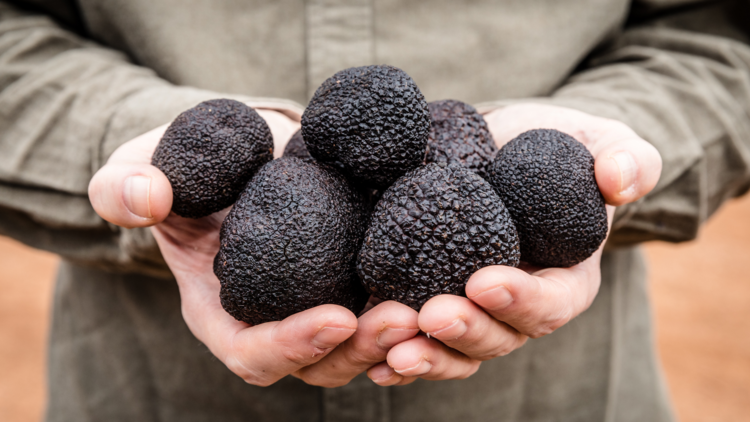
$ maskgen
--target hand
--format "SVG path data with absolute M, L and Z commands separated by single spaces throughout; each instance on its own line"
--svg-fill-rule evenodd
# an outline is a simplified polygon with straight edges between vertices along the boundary
M 379 364 L 368 371 L 368 376 L 380 385 L 407 384 L 418 377 L 433 380 L 466 378 L 476 372 L 482 361 L 505 355 L 522 346 L 529 337 L 537 338 L 553 332 L 587 309 L 595 298 L 601 281 L 600 264 L 603 245 L 588 260 L 569 268 L 515 268 L 500 266 L 485 267 L 471 276 L 466 287 L 467 298 L 449 295 L 437 296 L 426 303 L 418 315 L 419 328 L 430 336 L 420 336 L 401 343 L 391 349 L 387 356 L 387 363 Z M 539 104 L 525 104 L 506 107 L 487 114 L 485 118 L 499 148 L 523 131 L 540 128 L 553 128 L 569 134 L 585 145 L 595 158 L 595 172 L 597 183 L 607 203 L 610 229 L 615 206 L 635 201 L 651 191 L 657 183 L 661 170 L 661 159 L 656 149 L 621 122 L 597 117 L 571 109 Z
M 417 313 L 404 305 L 393 302 L 379 304 L 359 318 L 345 308 L 335 305 L 323 305 L 291 316 L 281 321 L 252 326 L 236 320 L 224 311 L 219 300 L 220 283 L 213 272 L 213 260 L 219 248 L 219 230 L 227 210 L 199 219 L 186 219 L 171 213 L 172 191 L 168 179 L 161 171 L 150 165 L 152 154 L 167 127 L 162 126 L 125 143 L 113 153 L 106 165 L 96 173 L 89 186 L 89 197 L 97 213 L 107 221 L 128 228 L 149 226 L 179 286 L 183 318 L 192 333 L 201 341 L 233 372 L 252 385 L 267 386 L 287 375 L 292 374 L 311 384 L 325 386 L 344 385 L 355 376 L 385 359 L 390 347 L 418 334 Z M 275 155 L 279 155 L 298 124 L 273 111 L 261 110 L 260 114 L 266 119 L 276 140 Z

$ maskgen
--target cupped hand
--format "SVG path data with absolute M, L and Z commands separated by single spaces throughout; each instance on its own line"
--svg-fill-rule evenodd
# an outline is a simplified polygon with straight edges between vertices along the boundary
M 396 345 L 388 352 L 387 361 L 370 369 L 367 376 L 380 385 L 406 384 L 418 378 L 433 380 L 466 378 L 477 371 L 482 361 L 505 355 L 522 346 L 529 337 L 537 338 L 553 332 L 587 309 L 594 300 L 601 282 L 600 262 L 603 244 L 590 258 L 570 268 L 547 268 L 490 266 L 473 273 L 466 286 L 467 298 L 449 295 L 435 296 L 423 306 L 418 317 L 419 327 L 427 336 L 419 336 Z M 571 135 L 586 146 L 595 158 L 595 174 L 598 186 L 606 201 L 610 228 L 615 207 L 638 200 L 654 188 L 661 172 L 661 158 L 656 149 L 623 123 L 590 115 L 576 110 L 542 104 L 520 104 L 506 107 L 487 114 L 485 118 L 499 148 L 522 132 L 533 129 L 556 129 Z
M 213 272 L 213 260 L 219 248 L 219 232 L 226 210 L 200 219 L 186 219 L 171 213 L 172 191 L 168 180 L 162 172 L 150 164 L 152 154 L 167 127 L 162 126 L 125 143 L 113 153 L 107 163 L 96 173 L 89 186 L 89 198 L 96 212 L 107 221 L 126 228 L 150 227 L 164 257 L 175 277 L 179 288 L 183 318 L 194 335 L 233 372 L 250 384 L 267 386 L 290 374 L 311 384 L 330 387 L 346 384 L 356 375 L 385 360 L 391 347 L 418 334 L 417 312 L 393 301 L 379 304 L 359 318 L 345 308 L 335 305 L 324 305 L 295 314 L 283 320 L 253 326 L 236 320 L 223 310 L 219 298 L 220 284 Z M 275 139 L 287 141 L 298 125 L 280 113 L 258 110 L 268 123 Z M 284 141 L 275 145 L 276 155 L 283 151 Z

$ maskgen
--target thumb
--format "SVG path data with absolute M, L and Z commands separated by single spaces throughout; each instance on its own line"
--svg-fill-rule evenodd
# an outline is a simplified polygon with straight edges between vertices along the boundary
M 636 201 L 651 191 L 656 185 L 660 177 L 662 166 L 662 161 L 659 153 L 652 145 L 639 137 L 627 127 L 623 134 L 611 142 L 604 142 L 603 147 L 595 154 L 595 173 L 598 186 L 608 204 L 617 206 Z
M 150 164 L 152 154 L 167 127 L 163 126 L 144 134 L 120 146 L 112 155 L 107 163 L 94 176 L 90 182 L 88 190 L 90 202 L 97 214 L 107 221 L 120 226 L 128 228 L 152 226 L 164 220 L 169 214 L 172 204 L 172 190 L 169 181 L 161 171 Z

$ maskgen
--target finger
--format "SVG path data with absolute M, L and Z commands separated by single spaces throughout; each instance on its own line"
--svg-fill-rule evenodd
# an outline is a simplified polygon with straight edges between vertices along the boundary
M 406 385 L 415 381 L 419 377 L 405 377 L 398 374 L 386 362 L 382 362 L 368 369 L 367 376 L 377 384 L 381 386 Z
M 401 386 L 410 384 L 414 382 L 419 378 L 417 377 L 403 377 L 403 379 L 398 383 L 394 385 L 398 386 Z
M 598 185 L 607 203 L 616 206 L 635 201 L 649 192 L 656 186 L 661 172 L 662 163 L 660 155 L 653 146 L 641 138 L 628 125 L 615 120 L 598 117 L 576 110 L 550 105 L 529 103 L 514 105 L 495 110 L 484 116 L 499 147 L 503 145 L 521 133 L 534 128 L 554 128 L 566 133 L 585 145 L 595 158 L 595 172 Z
M 169 214 L 172 204 L 172 192 L 170 183 L 164 174 L 155 167 L 148 165 L 112 165 L 108 164 L 97 172 L 89 185 L 89 197 L 94 209 L 103 219 L 116 225 L 128 228 L 152 226 L 164 220 Z
M 201 293 L 185 294 L 181 285 L 181 295 L 183 295 L 183 315 L 191 330 L 230 370 L 252 385 L 267 386 L 303 367 L 316 363 L 355 333 L 357 325 L 356 316 L 345 308 L 335 305 L 324 305 L 295 314 L 281 321 L 273 322 L 252 326 L 238 321 L 225 312 L 214 298 L 218 296 L 218 290 L 213 292 L 216 296 L 198 298 Z
M 295 375 L 309 384 L 326 387 L 335 387 L 345 385 L 356 376 L 374 365 L 385 360 L 390 348 L 417 335 L 419 331 L 417 320 L 418 316 L 417 312 L 408 306 L 392 301 L 388 301 L 379 304 L 364 314 L 359 318 L 357 331 L 354 335 L 323 359 L 315 364 L 301 369 Z
M 224 362 L 230 369 L 250 384 L 263 386 L 270 385 L 285 376 L 322 359 L 356 332 L 357 322 L 356 317 L 348 309 L 335 305 L 323 305 L 298 313 L 278 322 L 271 322 L 243 329 L 232 336 L 229 344 L 224 343 L 225 350 L 219 351 L 217 355 L 224 356 Z M 221 344 L 221 339 L 216 339 L 217 343 Z M 221 335 L 216 332 L 213 336 Z
M 527 337 L 508 325 L 492 317 L 473 302 L 467 298 L 451 295 L 440 295 L 428 300 L 419 312 L 419 328 L 449 347 L 456 350 L 473 359 L 482 361 L 505 355 L 522 346 L 526 342 Z
M 389 386 L 396 385 L 403 381 L 404 377 L 395 372 L 386 362 L 381 362 L 371 368 L 367 371 L 367 375 L 372 381 L 381 386 Z
M 219 300 L 220 292 L 220 282 L 212 272 L 200 273 L 193 272 L 188 276 L 182 275 L 176 277 L 180 293 L 183 318 L 191 331 L 220 360 L 233 372 L 252 385 L 267 386 L 305 366 L 311 365 L 324 357 L 353 334 L 357 327 L 357 318 L 350 310 L 337 305 L 322 305 L 293 315 L 281 321 L 270 322 L 253 326 L 235 319 L 224 310 Z M 170 251 L 169 243 L 173 240 L 160 229 L 151 229 L 162 250 Z M 196 259 L 211 260 L 201 254 Z M 182 274 L 179 268 L 175 275 Z
M 660 177 L 662 166 L 661 158 L 656 148 L 641 138 L 627 126 L 618 122 L 612 122 L 609 130 L 603 133 L 594 152 L 595 158 L 595 173 L 598 186 L 608 204 L 617 206 L 636 201 L 651 191 L 656 185 Z
M 164 220 L 169 214 L 172 204 L 172 192 L 170 183 L 164 174 L 155 167 L 150 165 L 151 156 L 167 126 L 163 126 L 146 133 L 123 145 L 114 152 L 105 166 L 96 173 L 90 182 L 88 191 L 90 200 L 94 209 L 103 219 L 117 225 L 128 228 L 152 226 Z
M 429 380 L 464 379 L 475 373 L 482 362 L 470 358 L 434 339 L 430 339 L 424 336 L 418 336 L 393 347 L 388 353 L 387 362 L 395 372 L 403 377 L 417 377 Z
M 495 318 L 506 323 L 527 336 L 537 338 L 550 333 L 566 323 L 589 307 L 597 293 L 601 279 L 598 265 L 601 249 L 589 259 L 573 267 L 567 268 L 548 268 L 529 274 L 519 269 L 505 266 L 491 266 L 483 268 L 473 274 L 466 286 L 466 295 L 474 302 Z

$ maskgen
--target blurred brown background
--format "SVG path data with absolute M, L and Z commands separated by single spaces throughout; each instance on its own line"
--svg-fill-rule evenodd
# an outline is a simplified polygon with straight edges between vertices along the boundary
M 658 346 L 678 417 L 683 422 L 750 421 L 750 276 L 745 266 L 750 260 L 750 196 L 725 205 L 704 228 L 698 241 L 677 245 L 653 243 L 646 247 L 651 265 L 651 288 L 657 326 Z M 48 329 L 54 274 L 57 260 L 55 256 L 30 249 L 6 238 L 0 239 L 0 422 L 28 422 L 41 420 L 45 399 L 44 375 L 46 334 Z

